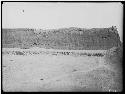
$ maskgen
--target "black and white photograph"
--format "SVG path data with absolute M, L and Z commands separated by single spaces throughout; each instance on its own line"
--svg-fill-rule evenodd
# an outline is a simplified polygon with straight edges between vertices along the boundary
M 123 26 L 123 4 L 119 2 L 60 2 L 30 2 L 2 2 L 2 26 L 1 32 L 2 60 L 1 64 L 2 70 L 2 91 L 5 92 L 122 92 L 123 90 Z

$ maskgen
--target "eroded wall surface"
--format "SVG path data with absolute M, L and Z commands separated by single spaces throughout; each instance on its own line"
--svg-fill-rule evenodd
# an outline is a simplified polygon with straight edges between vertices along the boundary
M 73 28 L 49 30 L 41 30 L 38 34 L 36 30 L 32 29 L 28 29 L 24 28 L 25 29 L 2 29 L 2 46 L 5 48 L 28 48 L 37 47 L 51 49 L 55 49 L 72 50 L 106 50 L 111 48 L 115 46 L 119 46 L 121 45 L 120 38 L 116 30 L 112 28 L 95 28 L 91 29 Z

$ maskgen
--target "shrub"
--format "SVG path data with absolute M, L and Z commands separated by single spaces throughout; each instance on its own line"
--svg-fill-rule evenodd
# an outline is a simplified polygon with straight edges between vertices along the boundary
M 15 51 L 16 55 L 24 55 L 24 53 L 19 51 Z

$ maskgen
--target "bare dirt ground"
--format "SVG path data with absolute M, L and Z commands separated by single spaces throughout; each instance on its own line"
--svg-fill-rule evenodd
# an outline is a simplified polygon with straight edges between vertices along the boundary
M 87 56 L 79 56 L 61 55 L 43 54 L 39 54 L 37 55 L 29 55 L 25 56 L 21 55 L 3 55 L 2 60 L 3 60 L 2 63 L 3 83 L 3 90 L 6 91 L 36 91 L 34 92 L 43 91 L 89 91 L 110 91 L 108 90 L 117 91 L 121 91 L 120 84 L 118 77 L 117 77 L 116 81 L 118 78 L 118 84 L 112 84 L 117 86 L 119 87 L 108 87 L 98 80 L 94 80 L 97 78 L 94 78 L 93 80 L 92 75 L 88 75 L 88 74 L 91 70 L 93 72 L 94 69 L 101 68 L 101 67 L 105 69 L 103 66 L 104 62 L 105 62 L 103 58 L 101 57 L 92 57 L 91 55 L 91 58 Z M 101 75 L 104 72 L 100 73 L 97 72 L 96 75 L 99 74 Z M 106 76 L 108 80 L 108 78 L 110 76 Z M 100 78 L 103 79 L 104 77 Z M 110 83 L 112 81 L 111 79 Z M 103 86 L 105 87 L 100 87 Z

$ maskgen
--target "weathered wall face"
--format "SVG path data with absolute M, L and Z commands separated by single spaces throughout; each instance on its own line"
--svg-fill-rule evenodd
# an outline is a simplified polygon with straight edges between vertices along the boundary
M 3 29 L 2 32 L 2 44 L 3 48 L 11 48 L 15 47 L 25 48 L 38 47 L 49 48 L 56 49 L 79 50 L 106 50 L 111 48 L 115 46 L 117 47 L 117 46 L 121 45 L 120 39 L 118 34 L 114 32 L 116 31 L 114 30 L 110 31 L 112 30 L 110 28 L 94 29 L 89 29 L 71 28 L 67 28 L 69 29 L 65 29 L 51 30 L 50 31 L 44 30 L 38 33 L 35 33 L 34 29 Z

